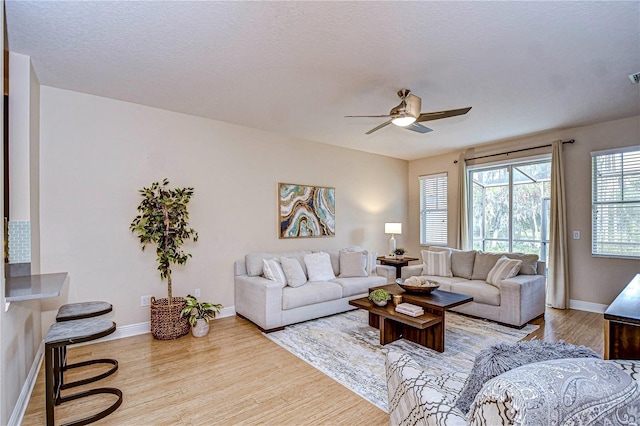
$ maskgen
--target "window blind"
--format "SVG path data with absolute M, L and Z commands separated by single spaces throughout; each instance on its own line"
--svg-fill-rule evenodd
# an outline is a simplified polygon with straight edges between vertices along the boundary
M 447 173 L 428 175 L 420 177 L 420 245 L 447 245 Z
M 592 157 L 592 255 L 640 258 L 640 146 L 620 149 L 596 152 L 591 153 Z

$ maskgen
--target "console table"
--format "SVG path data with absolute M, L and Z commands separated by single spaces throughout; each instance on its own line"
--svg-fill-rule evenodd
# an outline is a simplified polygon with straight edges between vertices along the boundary
M 604 347 L 604 359 L 631 359 L 636 360 L 640 359 L 640 274 L 637 274 L 616 298 L 604 313 L 604 334 L 605 338 Z

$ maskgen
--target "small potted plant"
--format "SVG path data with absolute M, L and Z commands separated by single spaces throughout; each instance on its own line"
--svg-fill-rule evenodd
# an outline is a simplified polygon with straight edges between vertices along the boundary
M 394 253 L 396 257 L 396 259 L 401 260 L 403 260 L 406 252 L 406 249 L 402 248 L 403 247 L 399 247 L 395 249 Z
M 224 307 L 220 304 L 215 304 L 203 302 L 198 302 L 198 299 L 188 294 L 185 298 L 186 307 L 181 311 L 181 316 L 185 317 L 189 316 L 188 320 L 192 328 L 192 333 L 194 337 L 203 337 L 207 335 L 209 331 L 209 320 L 214 319 L 216 315 Z
M 378 306 L 385 306 L 390 299 L 392 298 L 390 294 L 386 291 L 382 289 L 378 289 L 373 291 L 369 294 L 369 298 L 372 302 Z

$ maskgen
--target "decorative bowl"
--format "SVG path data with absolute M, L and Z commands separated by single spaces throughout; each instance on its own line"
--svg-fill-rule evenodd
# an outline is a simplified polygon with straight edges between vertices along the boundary
M 405 280 L 401 278 L 396 279 L 396 283 L 406 292 L 410 294 L 428 294 L 435 290 L 439 288 L 440 284 L 434 281 L 427 280 L 427 284 L 418 286 L 414 285 L 409 285 L 405 284 Z
M 376 305 L 380 307 L 382 307 L 386 306 L 388 302 L 387 300 L 381 301 L 377 301 L 373 300 L 372 302 Z

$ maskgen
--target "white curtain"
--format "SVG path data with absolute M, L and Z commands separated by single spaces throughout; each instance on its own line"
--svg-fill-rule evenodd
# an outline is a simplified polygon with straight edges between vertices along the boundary
M 458 188 L 459 198 L 457 243 L 458 250 L 469 250 L 469 244 L 468 213 L 468 195 L 467 172 L 466 162 L 464 157 L 464 153 L 461 153 L 458 160 L 459 168 L 459 181 Z
M 567 309 L 569 305 L 569 276 L 567 247 L 568 243 L 566 223 L 566 206 L 564 186 L 564 179 L 562 149 L 563 145 L 561 140 L 552 142 L 551 200 L 550 213 L 550 243 L 546 301 L 548 306 L 560 309 Z

